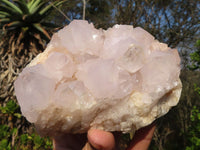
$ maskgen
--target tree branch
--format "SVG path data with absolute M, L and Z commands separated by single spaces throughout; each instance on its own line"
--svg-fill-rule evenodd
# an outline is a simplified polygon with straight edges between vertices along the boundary
M 83 0 L 83 15 L 82 19 L 85 20 L 85 16 L 86 6 L 86 0 Z
M 52 2 L 49 3 L 59 12 L 70 22 L 73 21 L 66 15 L 65 14 L 62 10 L 61 10 L 56 7 Z

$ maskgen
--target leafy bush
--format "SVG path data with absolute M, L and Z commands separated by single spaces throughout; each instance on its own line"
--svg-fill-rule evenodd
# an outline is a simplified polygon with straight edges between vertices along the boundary
M 19 107 L 15 101 L 11 100 L 4 105 L 6 106 L 0 106 L 1 115 L 0 113 L 1 120 L 0 118 L 1 123 L 3 123 L 4 124 L 0 125 L 0 150 L 16 150 L 20 149 L 27 150 L 31 149 L 32 150 L 44 150 L 44 149 L 48 150 L 52 149 L 52 140 L 49 138 L 43 138 L 38 135 L 34 130 L 32 131 L 24 131 L 23 126 L 21 126 L 21 122 L 26 119 L 19 113 Z M 7 118 L 7 122 L 5 122 L 5 118 Z
M 193 106 L 193 109 L 191 111 L 191 117 L 190 115 L 191 124 L 189 128 L 188 139 L 188 147 L 187 145 L 186 150 L 199 150 L 200 148 L 200 106 Z M 195 45 L 197 49 L 194 53 L 191 54 L 192 65 L 189 67 L 193 70 L 195 70 L 200 69 L 200 40 L 198 40 Z M 194 84 L 194 89 L 200 96 L 200 87 L 196 84 Z
M 195 52 L 190 55 L 190 57 L 192 61 L 192 65 L 188 67 L 193 70 L 200 69 L 200 40 L 197 40 L 196 44 L 195 45 L 197 49 Z
M 191 122 L 191 126 L 189 127 L 188 140 L 188 147 L 187 145 L 186 150 L 199 150 L 200 146 L 200 133 L 199 135 L 200 131 L 200 109 L 195 106 L 194 106 L 192 110 L 191 111 L 191 118 L 190 116 Z

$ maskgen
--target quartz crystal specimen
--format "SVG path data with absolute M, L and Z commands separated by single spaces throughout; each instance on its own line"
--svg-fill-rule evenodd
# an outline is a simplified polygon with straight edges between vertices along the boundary
M 157 118 L 167 113 L 171 107 L 177 104 L 181 93 L 182 86 L 179 78 L 180 70 L 180 59 L 177 50 L 169 48 L 166 44 L 158 42 L 153 36 L 143 29 L 139 27 L 134 28 L 130 25 L 116 25 L 106 30 L 94 28 L 93 24 L 82 20 L 73 20 L 70 24 L 54 34 L 45 51 L 37 56 L 20 74 L 14 84 L 17 98 L 24 116 L 32 123 L 34 123 L 40 134 L 45 135 L 55 136 L 61 133 L 84 133 L 90 128 L 96 128 L 108 131 L 118 131 L 127 132 L 134 131 L 151 123 Z

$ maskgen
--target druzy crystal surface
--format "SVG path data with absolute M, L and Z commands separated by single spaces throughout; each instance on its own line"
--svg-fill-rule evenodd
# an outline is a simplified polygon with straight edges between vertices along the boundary
M 107 30 L 97 29 L 92 24 L 82 20 L 73 20 L 70 24 L 54 34 L 45 51 L 37 56 L 19 75 L 14 85 L 17 99 L 21 107 L 21 111 L 28 121 L 35 124 L 36 127 L 41 134 L 54 136 L 60 133 L 81 133 L 85 132 L 90 128 L 96 128 L 108 131 L 117 131 L 128 132 L 136 130 L 149 124 L 157 118 L 167 113 L 172 106 L 176 105 L 179 99 L 181 91 L 181 83 L 179 78 L 180 70 L 180 59 L 177 50 L 169 48 L 167 45 L 156 40 L 153 36 L 143 29 L 139 27 L 134 28 L 130 25 L 116 25 Z

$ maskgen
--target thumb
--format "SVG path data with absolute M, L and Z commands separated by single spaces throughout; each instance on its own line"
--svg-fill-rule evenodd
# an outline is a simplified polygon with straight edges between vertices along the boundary
M 95 149 L 100 150 L 113 150 L 115 146 L 115 139 L 112 133 L 96 129 L 90 129 L 88 132 L 88 140 L 89 142 Z

